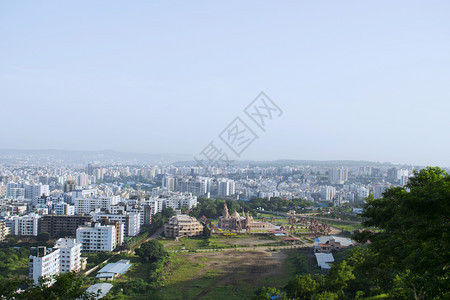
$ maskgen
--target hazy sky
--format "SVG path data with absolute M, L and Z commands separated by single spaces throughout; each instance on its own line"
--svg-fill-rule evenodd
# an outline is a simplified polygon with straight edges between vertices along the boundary
M 450 1 L 236 1 L 70 1 L 1 1 L 0 9 L 0 148 L 98 150 L 107 149 L 151 153 L 176 153 L 197 154 L 212 141 L 229 152 L 217 136 L 235 117 L 240 116 L 260 137 L 242 153 L 241 159 L 314 159 L 321 160 L 344 159 L 450 166 Z M 263 90 L 285 113 L 269 123 L 265 133 L 245 118 L 243 109 Z

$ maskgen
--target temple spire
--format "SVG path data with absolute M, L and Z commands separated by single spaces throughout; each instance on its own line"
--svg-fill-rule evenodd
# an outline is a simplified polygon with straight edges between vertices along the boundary
M 222 214 L 225 218 L 228 218 L 230 216 L 229 213 L 226 203 L 225 202 L 224 207 Z

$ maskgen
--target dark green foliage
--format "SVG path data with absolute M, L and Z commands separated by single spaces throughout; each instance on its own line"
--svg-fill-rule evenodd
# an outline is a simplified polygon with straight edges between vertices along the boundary
M 356 235 L 357 239 L 363 242 L 370 239 L 369 251 L 373 254 L 371 258 L 375 266 L 381 288 L 385 291 L 390 291 L 392 295 L 398 298 L 404 298 L 415 297 L 425 299 L 443 299 L 450 296 L 448 290 L 450 262 L 450 175 L 438 168 L 430 167 L 419 172 L 415 171 L 406 189 L 399 187 L 388 189 L 384 194 L 382 199 L 368 200 L 363 217 L 367 218 L 363 225 L 381 228 L 381 232 L 366 232 Z
M 49 240 L 50 240 L 50 234 L 47 232 L 42 232 L 37 235 L 37 240 L 41 242 L 45 242 Z
M 136 249 L 135 252 L 144 262 L 151 262 L 149 263 L 155 262 L 168 256 L 167 250 L 166 252 L 164 248 L 164 247 L 161 243 L 156 240 L 152 240 L 150 241 L 142 244 L 140 248 Z
M 169 207 L 169 208 L 162 209 L 161 214 L 163 218 L 168 219 L 173 216 L 175 215 L 175 210 L 174 212 L 173 208 Z
M 261 198 L 253 198 L 249 201 L 233 200 L 216 200 L 205 198 L 199 198 L 197 206 L 191 210 L 190 215 L 198 218 L 205 216 L 210 219 L 214 219 L 222 215 L 225 202 L 230 212 L 236 211 L 241 212 L 243 208 L 246 212 L 250 212 L 255 215 L 257 209 L 271 210 L 275 211 L 286 212 L 292 209 L 297 210 L 300 208 L 312 205 L 312 202 L 300 199 L 294 199 L 284 200 L 280 198 L 263 199 Z
M 314 295 L 319 286 L 317 282 L 313 280 L 310 274 L 307 275 L 297 276 L 294 279 L 290 280 L 285 288 L 287 294 L 290 298 L 297 299 L 311 299 L 312 295 Z
M 29 256 L 30 252 L 28 247 L 22 247 L 19 249 L 10 247 L 8 248 L 4 248 L 0 249 L 0 280 L 8 278 L 15 275 L 27 275 L 29 267 Z
M 252 300 L 268 300 L 272 299 L 273 296 L 278 296 L 282 293 L 280 291 L 274 288 L 270 287 L 261 287 L 255 291 L 252 297 Z
M 211 231 L 204 223 L 203 225 L 203 236 L 207 238 L 211 237 Z
M 55 281 L 51 286 L 47 286 L 50 278 L 42 279 L 40 280 L 40 284 L 36 285 L 32 284 L 30 280 L 26 278 L 19 279 L 17 278 L 13 278 L 0 283 L 0 288 L 1 294 L 4 299 L 30 299 L 28 300 L 37 299 L 65 299 L 95 299 L 95 295 L 90 295 L 80 289 L 84 282 L 81 277 L 77 277 L 75 273 L 63 273 L 65 274 L 60 274 L 54 277 Z M 28 289 L 20 293 L 16 292 L 18 287 L 22 287 L 27 284 L 30 285 Z
M 366 297 L 388 297 L 392 299 L 450 299 L 449 285 L 450 279 L 450 236 L 450 176 L 439 168 L 428 168 L 415 173 L 406 188 L 394 187 L 385 191 L 382 199 L 368 198 L 363 215 L 365 226 L 379 229 L 375 231 L 356 232 L 354 238 L 361 242 L 371 241 L 366 245 L 358 246 L 336 255 L 336 263 L 327 275 L 311 277 L 307 276 L 299 276 L 289 282 L 285 289 L 288 296 L 294 299 L 360 299 Z

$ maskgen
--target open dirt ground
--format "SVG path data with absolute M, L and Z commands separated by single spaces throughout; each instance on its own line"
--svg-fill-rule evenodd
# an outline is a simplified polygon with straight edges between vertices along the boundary
M 177 299 L 244 299 L 250 296 L 252 291 L 257 287 L 270 285 L 273 286 L 285 277 L 285 261 L 288 257 L 287 249 L 279 252 L 257 251 L 249 251 L 245 252 L 235 251 L 204 253 L 192 253 L 180 254 L 182 258 L 196 265 L 200 264 L 204 266 L 197 274 L 189 280 L 175 283 L 176 287 L 182 292 Z M 166 288 L 176 288 L 174 286 Z

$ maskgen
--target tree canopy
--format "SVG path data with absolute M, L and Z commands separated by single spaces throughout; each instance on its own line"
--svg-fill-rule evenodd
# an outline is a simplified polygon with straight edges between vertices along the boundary
M 450 176 L 439 168 L 430 167 L 419 171 L 414 171 L 414 175 L 405 187 L 393 187 L 386 190 L 381 199 L 368 198 L 365 207 L 363 225 L 374 229 L 355 233 L 354 238 L 363 244 L 339 253 L 346 255 L 343 261 L 334 264 L 327 275 L 301 275 L 289 281 L 285 288 L 288 299 L 355 299 L 367 297 L 388 297 L 392 299 L 450 299 L 449 277 L 450 263 L 450 240 L 449 236 L 450 222 Z
M 145 262 L 153 263 L 168 256 L 168 254 L 164 247 L 161 243 L 156 240 L 152 240 L 150 241 L 142 244 L 141 247 L 135 250 L 135 253 Z
M 431 167 L 419 171 L 415 171 L 406 187 L 394 187 L 385 191 L 382 199 L 370 199 L 365 206 L 365 212 L 361 215 L 367 219 L 363 224 L 368 227 L 377 227 L 380 231 L 366 231 L 354 236 L 361 242 L 371 241 L 367 248 L 372 255 L 373 264 L 377 266 L 376 271 L 378 281 L 382 289 L 389 292 L 395 298 L 440 299 L 450 297 L 448 286 L 450 280 L 449 276 L 450 262 L 450 239 L 449 235 L 450 223 L 450 176 L 444 171 L 437 167 Z

